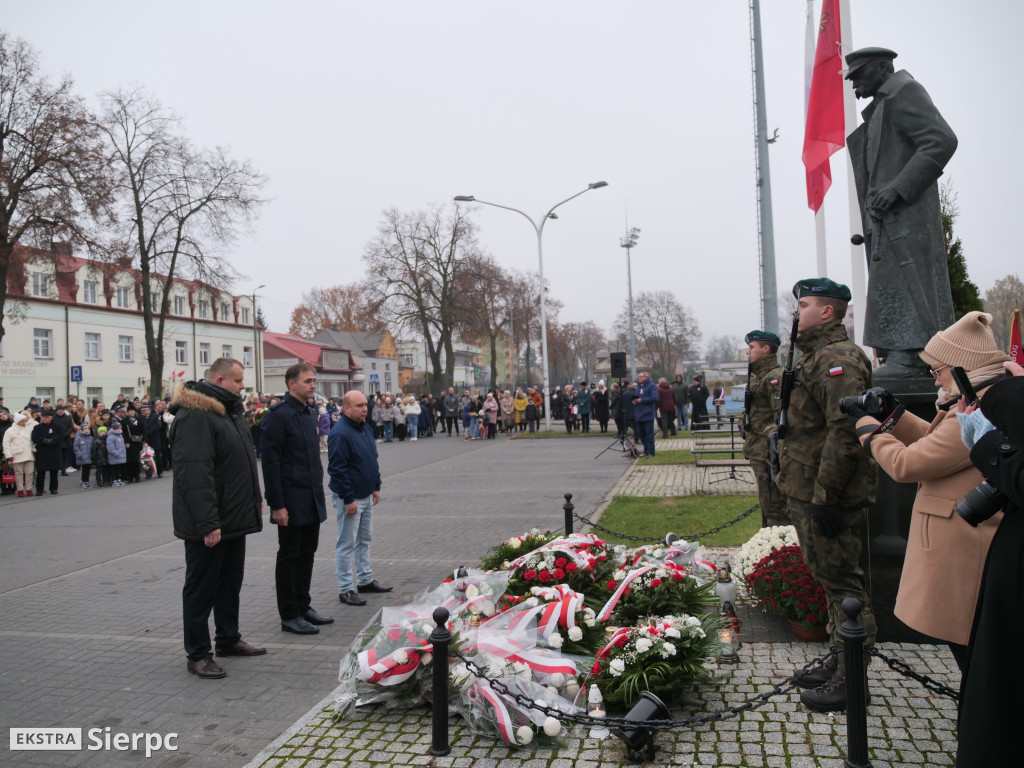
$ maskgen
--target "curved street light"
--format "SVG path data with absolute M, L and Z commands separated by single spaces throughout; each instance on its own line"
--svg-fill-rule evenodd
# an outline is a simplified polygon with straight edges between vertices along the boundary
M 539 273 L 541 288 L 540 297 L 542 352 L 543 386 L 545 422 L 545 429 L 549 432 L 551 428 L 550 407 L 550 395 L 547 338 L 546 329 L 546 314 L 544 292 L 544 282 L 542 237 L 544 225 L 549 218 L 558 218 L 554 213 L 555 209 L 590 190 L 602 188 L 609 184 L 605 181 L 590 183 L 586 188 L 554 205 L 543 215 L 538 226 L 535 220 L 523 211 L 513 207 L 478 199 L 471 195 L 459 195 L 454 197 L 454 202 L 474 202 L 513 211 L 522 215 L 529 221 L 536 231 L 538 253 Z

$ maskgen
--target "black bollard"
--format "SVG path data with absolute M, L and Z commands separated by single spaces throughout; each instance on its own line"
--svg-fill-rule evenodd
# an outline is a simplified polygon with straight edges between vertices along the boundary
M 845 763 L 848 768 L 873 768 L 868 756 L 867 726 L 866 722 L 867 690 L 866 667 L 864 652 L 864 644 L 868 634 L 859 619 L 862 608 L 861 602 L 855 598 L 848 598 L 843 601 L 842 607 L 847 616 L 847 621 L 842 624 L 838 633 L 843 642 L 846 683 L 847 755 Z
M 448 730 L 448 670 L 449 646 L 452 636 L 446 625 L 449 618 L 449 611 L 443 607 L 439 607 L 434 610 L 432 617 L 436 625 L 429 638 L 433 648 L 432 734 L 432 745 L 429 753 L 436 756 L 444 756 L 451 752 Z
M 563 507 L 564 515 L 565 533 L 567 536 L 572 534 L 574 526 L 573 516 L 574 506 L 571 501 L 573 494 L 571 493 L 565 493 L 564 497 L 566 501 Z

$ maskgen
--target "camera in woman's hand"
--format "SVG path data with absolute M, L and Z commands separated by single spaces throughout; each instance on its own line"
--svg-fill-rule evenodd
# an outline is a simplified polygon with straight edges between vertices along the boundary
M 1008 504 L 1008 499 L 1002 492 L 985 482 L 981 482 L 973 489 L 959 502 L 953 508 L 961 518 L 973 527 L 976 527 L 993 516 L 997 512 L 1003 509 Z

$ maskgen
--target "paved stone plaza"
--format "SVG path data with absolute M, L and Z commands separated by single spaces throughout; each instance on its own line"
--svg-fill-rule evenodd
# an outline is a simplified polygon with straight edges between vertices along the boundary
M 467 734 L 459 720 L 452 721 L 452 756 L 434 759 L 429 756 L 430 724 L 427 713 L 354 712 L 338 725 L 329 725 L 339 658 L 377 607 L 402 601 L 438 582 L 458 564 L 473 565 L 492 543 L 532 527 L 561 528 L 563 493 L 570 490 L 581 514 L 593 514 L 608 497 L 635 482 L 640 469 L 612 450 L 595 459 L 604 442 L 593 437 L 465 442 L 438 436 L 428 440 L 380 446 L 385 479 L 373 546 L 375 576 L 397 588 L 391 595 L 371 595 L 366 609 L 338 605 L 333 573 L 334 517 L 324 526 L 314 577 L 314 606 L 337 620 L 314 637 L 282 634 L 275 609 L 273 571 L 276 540 L 272 527 L 248 539 L 247 573 L 242 595 L 241 626 L 245 639 L 269 648 L 267 657 L 223 660 L 228 678 L 205 682 L 186 674 L 180 627 L 180 592 L 184 571 L 183 547 L 170 533 L 170 478 L 121 489 L 79 491 L 73 477 L 64 479 L 61 496 L 0 502 L 0 638 L 6 659 L 0 674 L 0 715 L 6 726 L 109 728 L 116 732 L 178 732 L 178 751 L 161 751 L 148 759 L 141 752 L 12 752 L 0 741 L 2 765 L 239 767 L 244 766 L 323 766 L 357 768 L 376 764 L 532 768 L 542 766 L 619 766 L 624 756 L 618 740 L 592 741 L 574 731 L 559 752 L 524 753 Z M 792 693 L 776 698 L 762 710 L 699 729 L 661 733 L 660 761 L 673 765 L 841 766 L 845 740 L 845 718 L 806 714 Z M 870 671 L 869 727 L 874 765 L 952 765 L 956 705 L 875 664 Z M 825 647 L 779 641 L 785 634 L 741 613 L 751 638 L 740 650 L 740 665 L 722 670 L 714 684 L 700 689 L 708 710 L 739 702 L 777 682 Z M 954 687 L 959 676 L 946 649 L 931 646 L 883 645 L 881 650 Z M 662 484 L 664 496 L 686 493 L 683 485 Z

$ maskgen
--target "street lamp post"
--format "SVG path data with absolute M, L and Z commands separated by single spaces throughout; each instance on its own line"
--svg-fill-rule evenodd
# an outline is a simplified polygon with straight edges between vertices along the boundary
M 258 336 L 257 313 L 257 306 L 256 301 L 257 295 L 257 291 L 265 287 L 265 283 L 255 288 L 252 295 L 253 327 L 254 336 L 253 363 L 255 371 L 255 382 L 257 394 L 262 394 L 262 389 L 261 376 L 260 353 Z
M 523 215 L 535 229 L 537 236 L 537 242 L 540 284 L 541 288 L 540 295 L 543 384 L 545 423 L 545 429 L 549 432 L 551 428 L 550 405 L 550 391 L 547 336 L 546 331 L 546 313 L 544 291 L 543 255 L 542 238 L 544 225 L 549 218 L 557 218 L 554 214 L 555 209 L 590 190 L 604 187 L 609 184 L 605 181 L 590 183 L 587 188 L 552 206 L 540 220 L 539 225 L 527 214 L 522 210 L 512 207 L 478 199 L 471 195 L 461 195 L 453 197 L 455 202 L 474 202 L 510 210 Z
M 635 347 L 635 337 L 633 311 L 633 297 L 631 283 L 631 249 L 636 246 L 641 230 L 633 226 L 620 241 L 620 246 L 627 250 L 627 267 L 629 302 L 629 353 L 631 361 L 632 382 L 637 382 L 637 377 Z

